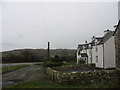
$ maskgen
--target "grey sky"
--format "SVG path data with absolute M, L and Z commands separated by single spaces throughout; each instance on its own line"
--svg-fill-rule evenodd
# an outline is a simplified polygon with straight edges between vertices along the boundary
M 78 43 L 84 43 L 85 40 L 90 41 L 92 36 L 94 35 L 96 36 L 100 36 L 104 34 L 103 31 L 106 29 L 110 29 L 114 30 L 113 26 L 118 23 L 118 6 L 117 2 L 43 2 L 45 3 L 39 2 L 21 2 L 17 3 L 13 2 L 9 3 L 5 3 L 4 2 L 2 11 L 3 15 L 2 20 L 2 48 L 3 50 L 7 50 L 23 48 L 47 48 L 47 42 L 50 41 L 51 43 L 51 48 L 62 48 L 73 49 L 77 48 Z

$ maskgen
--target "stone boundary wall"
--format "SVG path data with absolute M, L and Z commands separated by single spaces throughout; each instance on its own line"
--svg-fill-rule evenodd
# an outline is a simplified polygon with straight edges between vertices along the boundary
M 48 74 L 52 81 L 63 84 L 86 84 L 90 83 L 88 84 L 95 82 L 95 83 L 97 82 L 101 82 L 99 81 L 105 80 L 116 79 L 117 75 L 117 71 L 115 70 L 104 70 L 92 71 L 78 72 L 72 72 L 68 73 L 60 72 L 49 67 L 47 67 L 46 70 L 47 74 Z
M 89 65 L 85 64 L 81 65 L 83 64 L 77 64 L 75 65 L 62 66 L 54 67 L 51 68 L 57 71 L 66 70 L 71 70 L 84 69 L 91 69 L 96 67 L 93 65 Z

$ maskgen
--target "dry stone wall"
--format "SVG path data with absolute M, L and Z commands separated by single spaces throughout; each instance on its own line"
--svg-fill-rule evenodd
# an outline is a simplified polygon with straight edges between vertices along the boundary
M 99 82 L 103 80 L 105 80 L 116 79 L 117 75 L 117 71 L 115 70 L 104 70 L 92 71 L 78 72 L 69 72 L 71 73 L 60 72 L 49 67 L 47 67 L 46 70 L 47 74 L 48 74 L 52 81 L 63 84 L 63 83 L 66 84 L 86 84 L 90 83 L 88 84 L 95 82 Z

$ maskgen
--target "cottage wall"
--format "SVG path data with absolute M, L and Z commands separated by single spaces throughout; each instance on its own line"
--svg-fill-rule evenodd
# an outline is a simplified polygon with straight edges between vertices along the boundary
M 88 61 L 89 65 L 91 63 L 90 58 L 90 49 L 87 49 Z
M 98 48 L 98 53 L 97 54 L 98 58 L 98 62 L 96 62 L 96 67 L 99 68 L 103 68 L 103 44 L 97 46 Z
M 115 43 L 114 36 L 112 36 L 109 40 L 104 43 L 104 68 L 115 68 L 116 67 L 115 58 Z
M 80 55 L 78 55 L 79 49 L 77 49 L 77 54 L 76 52 L 77 56 L 77 63 L 78 63 L 80 59 Z
M 96 48 L 95 47 L 97 46 L 93 46 L 92 51 L 92 63 L 96 63 Z

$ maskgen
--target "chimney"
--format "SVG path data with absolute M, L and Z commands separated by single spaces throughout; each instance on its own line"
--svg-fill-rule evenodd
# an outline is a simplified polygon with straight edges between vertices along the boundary
M 108 29 L 104 31 L 104 35 L 105 35 L 111 31 Z
M 115 25 L 114 28 L 115 30 L 117 27 L 117 25 Z
M 95 40 L 95 36 L 93 36 L 92 39 L 92 41 Z

